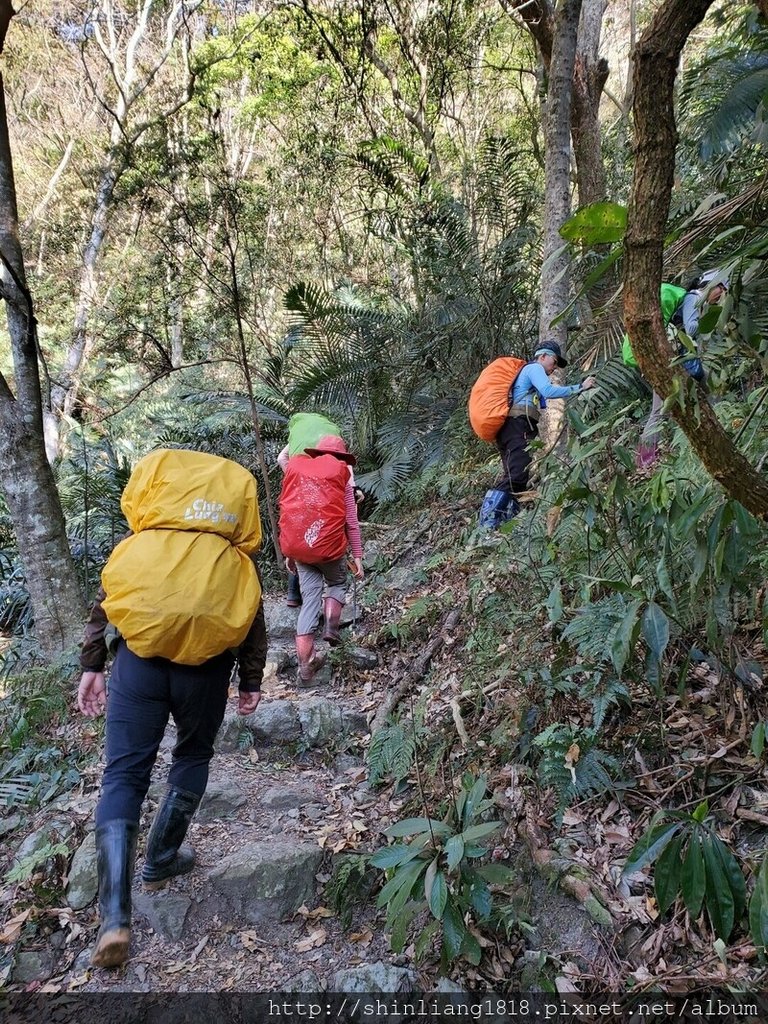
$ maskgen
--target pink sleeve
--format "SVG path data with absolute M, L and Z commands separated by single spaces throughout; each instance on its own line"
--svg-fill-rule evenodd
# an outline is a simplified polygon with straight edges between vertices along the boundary
M 284 472 L 286 468 L 289 460 L 289 447 L 290 446 L 286 445 L 277 456 L 277 462 L 279 466 Z
M 362 546 L 360 529 L 356 504 L 354 496 L 354 491 L 351 484 L 347 484 L 345 491 L 346 528 L 347 536 L 352 552 L 353 558 L 362 558 Z

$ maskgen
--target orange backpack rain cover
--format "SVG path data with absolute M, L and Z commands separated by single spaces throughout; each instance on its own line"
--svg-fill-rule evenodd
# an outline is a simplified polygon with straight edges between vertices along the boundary
M 488 365 L 481 373 L 471 390 L 468 406 L 468 412 L 471 426 L 476 435 L 482 440 L 493 442 L 508 414 L 510 388 L 521 370 L 526 364 L 526 360 L 513 357 L 499 357 Z
M 122 496 L 121 506 L 133 534 L 116 546 L 101 575 L 106 597 L 102 604 L 109 621 L 119 630 L 130 650 L 142 657 L 164 657 L 179 664 L 196 665 L 244 641 L 261 601 L 261 586 L 250 555 L 259 549 L 262 537 L 256 480 L 246 469 L 229 460 L 199 452 L 179 450 L 157 450 L 138 462 Z
M 338 559 L 347 551 L 345 491 L 349 478 L 349 466 L 332 455 L 315 456 L 297 455 L 288 460 L 279 501 L 279 540 L 282 554 L 305 564 L 317 564 Z

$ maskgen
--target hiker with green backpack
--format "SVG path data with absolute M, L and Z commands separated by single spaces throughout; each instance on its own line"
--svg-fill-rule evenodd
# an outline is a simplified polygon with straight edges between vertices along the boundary
M 341 432 L 336 424 L 323 415 L 315 413 L 294 413 L 288 421 L 288 442 L 278 455 L 277 460 L 280 469 L 284 472 L 291 457 L 304 453 L 306 449 L 318 443 L 325 436 L 340 436 Z M 287 607 L 301 607 L 302 598 L 298 574 L 287 569 L 288 579 L 286 601 Z
M 357 579 L 363 579 L 362 545 L 354 491 L 352 468 L 356 461 L 341 437 L 331 434 L 287 461 L 279 502 L 279 542 L 289 570 L 298 573 L 303 599 L 296 626 L 296 647 L 300 682 L 309 685 L 326 658 L 315 648 L 315 635 L 322 611 L 324 621 L 323 637 L 332 647 L 340 642 L 340 619 L 346 596 L 347 551 L 351 548 L 353 572 Z
M 305 453 L 307 449 L 317 445 L 324 437 L 341 436 L 340 430 L 336 424 L 323 415 L 315 413 L 296 413 L 290 417 L 288 424 L 288 442 L 278 455 L 277 462 L 284 473 L 291 457 Z M 298 574 L 287 568 L 288 580 L 286 603 L 290 607 L 300 607 L 302 603 L 301 587 Z M 361 502 L 364 496 L 362 490 L 356 487 L 352 476 L 356 504 Z
M 689 289 L 665 282 L 660 285 L 660 303 L 663 322 L 682 356 L 689 353 L 689 349 L 678 337 L 679 332 L 683 332 L 693 344 L 695 350 L 701 314 L 704 306 L 718 304 L 728 289 L 728 276 L 717 270 L 712 270 L 697 278 Z M 659 458 L 659 443 L 663 417 L 663 399 L 654 391 L 651 409 L 640 439 L 635 458 L 637 469 L 645 471 L 650 470 Z M 706 382 L 706 372 L 701 358 L 697 353 L 682 360 L 682 366 L 693 379 L 704 387 Z M 637 363 L 628 337 L 625 333 L 622 348 L 622 357 L 625 364 L 637 368 Z

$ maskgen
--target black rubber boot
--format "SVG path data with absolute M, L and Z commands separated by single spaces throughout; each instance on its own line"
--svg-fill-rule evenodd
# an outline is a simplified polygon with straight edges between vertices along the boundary
M 201 800 L 201 796 L 175 787 L 169 787 L 156 813 L 147 842 L 144 866 L 142 872 L 142 880 L 146 888 L 152 890 L 161 889 L 171 877 L 190 872 L 195 864 L 195 853 L 189 846 L 181 847 L 191 820 Z
M 134 869 L 138 828 L 135 822 L 124 820 L 113 820 L 96 829 L 97 868 L 99 891 L 100 928 L 96 945 L 91 958 L 91 965 L 99 967 L 116 967 L 125 963 L 129 956 L 131 913 L 131 887 Z

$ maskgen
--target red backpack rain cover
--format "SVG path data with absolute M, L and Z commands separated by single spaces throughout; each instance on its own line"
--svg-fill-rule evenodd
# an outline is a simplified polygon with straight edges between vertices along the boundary
M 279 541 L 282 554 L 305 564 L 316 564 L 337 559 L 343 556 L 347 550 L 345 495 L 345 489 L 349 479 L 349 466 L 330 454 L 314 457 L 301 454 L 289 459 L 284 476 L 279 502 Z

